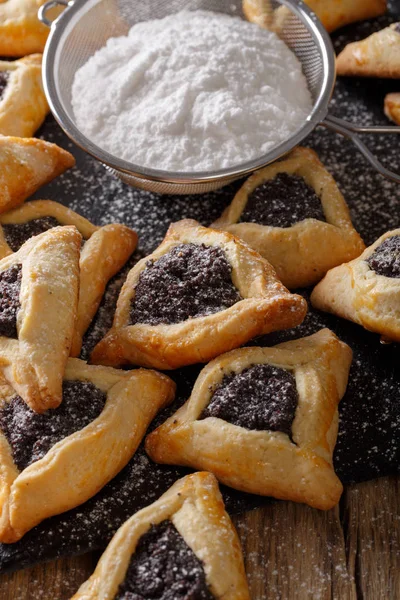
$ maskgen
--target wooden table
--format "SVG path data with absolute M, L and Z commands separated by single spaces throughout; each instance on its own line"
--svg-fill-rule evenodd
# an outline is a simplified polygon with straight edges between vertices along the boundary
M 241 539 L 250 586 L 252 600 L 400 600 L 400 478 L 390 477 L 347 487 L 339 506 L 326 513 L 290 502 L 276 502 L 234 518 Z M 0 576 L 0 600 L 67 600 L 92 571 L 99 555 L 88 555 L 56 561 L 12 574 Z

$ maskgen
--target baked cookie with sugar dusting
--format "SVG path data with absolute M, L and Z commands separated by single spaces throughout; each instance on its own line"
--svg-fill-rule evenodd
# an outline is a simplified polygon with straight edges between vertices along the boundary
M 182 407 L 146 438 L 145 447 L 151 459 L 158 463 L 182 465 L 211 471 L 225 485 L 247 492 L 304 503 L 326 511 L 336 505 L 342 492 L 342 486 L 332 467 L 332 456 L 338 429 L 338 404 L 345 393 L 352 356 L 351 349 L 337 338 L 330 330 L 325 329 L 308 337 L 279 344 L 271 348 L 257 347 L 242 348 L 220 356 L 205 367 L 198 376 L 189 399 Z
M 386 0 L 305 0 L 305 4 L 316 14 L 326 29 L 331 32 L 345 25 L 355 22 L 376 17 L 385 13 L 387 5 Z M 243 12 L 248 20 L 262 26 L 279 32 L 285 21 L 293 13 L 289 9 L 283 6 L 273 10 L 271 6 L 270 0 L 243 0 Z
M 0 136 L 0 214 L 21 204 L 31 195 L 41 187 L 68 169 L 75 165 L 75 159 L 69 152 L 58 146 L 40 139 Z
M 62 398 L 62 378 L 71 347 L 77 312 L 79 288 L 79 256 L 82 237 L 75 227 L 68 226 L 54 228 L 28 240 L 18 251 L 0 260 L 0 370 L 8 382 L 29 406 L 34 411 L 41 412 L 59 405 Z
M 44 93 L 42 81 L 42 54 L 34 54 L 15 61 L 0 61 L 0 134 L 8 136 L 31 137 L 42 124 L 49 111 L 49 107 Z
M 151 370 L 119 371 L 111 368 L 90 366 L 78 359 L 68 359 L 62 382 L 62 400 L 60 405 L 41 414 L 35 412 L 19 397 L 11 386 L 0 385 L 0 541 L 4 543 L 16 542 L 28 531 L 45 519 L 78 506 L 93 496 L 125 466 L 134 454 L 149 424 L 159 410 L 173 400 L 176 385 L 166 376 Z M 17 346 L 18 342 L 12 339 L 12 345 Z
M 61 225 L 74 225 L 81 234 L 83 239 L 83 245 L 81 249 L 79 265 L 80 269 L 80 290 L 75 330 L 70 355 L 76 357 L 80 355 L 83 337 L 97 311 L 109 280 L 121 269 L 136 248 L 137 240 L 137 233 L 123 224 L 115 223 L 97 227 L 80 215 L 68 208 L 56 202 L 48 200 L 36 200 L 25 204 L 0 216 L 0 259 L 16 251 L 31 237 Z
M 283 284 L 290 289 L 309 286 L 319 281 L 328 270 L 361 254 L 365 246 L 352 224 L 348 207 L 335 181 L 311 149 L 298 147 L 285 158 L 254 173 L 241 187 L 230 204 L 212 226 L 229 232 L 245 241 L 271 263 Z
M 239 346 L 255 336 L 281 329 L 290 328 L 303 321 L 308 306 L 302 297 L 291 293 L 281 284 L 269 263 L 243 242 L 229 233 L 203 227 L 193 220 L 183 220 L 171 225 L 162 244 L 149 256 L 138 262 L 130 272 L 120 294 L 112 328 L 94 349 L 91 358 L 93 363 L 114 366 L 130 363 L 164 369 L 172 369 L 191 364 L 205 362 L 226 351 Z
M 348 44 L 337 57 L 336 62 L 337 75 L 345 76 L 358 76 L 388 78 L 400 78 L 400 22 L 391 25 L 379 31 L 360 41 Z
M 362 325 L 366 329 L 381 334 L 384 340 L 400 342 L 400 228 L 386 233 L 354 260 L 339 266 L 329 271 L 324 278 L 315 288 L 311 296 L 311 303 L 318 309 L 329 312 Z
M 0 4 L 0 56 L 7 57 L 19 57 L 35 53 L 42 53 L 44 49 L 50 29 L 38 20 L 38 10 L 44 4 L 46 0 L 3 0 Z
M 80 588 L 71 600 L 99 600 L 103 599 L 126 600 L 130 598 L 156 598 L 160 599 L 191 598 L 198 600 L 250 600 L 239 539 L 225 508 L 215 477 L 211 473 L 199 472 L 180 479 L 156 501 L 134 515 L 120 527 L 100 559 L 92 576 Z

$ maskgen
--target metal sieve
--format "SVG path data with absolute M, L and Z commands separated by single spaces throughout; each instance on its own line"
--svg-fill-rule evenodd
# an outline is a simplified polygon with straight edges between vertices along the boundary
M 266 0 L 265 5 L 270 13 L 278 8 L 285 11 L 285 18 L 281 19 L 279 34 L 300 60 L 313 100 L 312 111 L 299 130 L 288 139 L 257 159 L 217 171 L 199 172 L 171 172 L 143 167 L 115 157 L 92 142 L 77 128 L 71 103 L 71 89 L 76 71 L 99 49 L 105 45 L 108 38 L 127 34 L 131 26 L 138 22 L 156 18 L 162 18 L 183 9 L 193 10 L 202 9 L 243 17 L 241 0 L 70 0 L 52 0 L 42 6 L 39 13 L 40 20 L 51 28 L 43 59 L 44 87 L 49 104 L 56 119 L 65 132 L 77 145 L 100 161 L 117 176 L 128 184 L 158 193 L 179 194 L 203 193 L 214 190 L 265 166 L 283 156 L 300 143 L 317 125 L 322 125 L 346 137 L 350 138 L 375 169 L 388 178 L 400 183 L 400 175 L 385 168 L 358 137 L 357 133 L 400 133 L 400 127 L 360 127 L 328 115 L 328 107 L 335 83 L 335 55 L 329 35 L 315 15 L 302 2 L 298 3 L 292 0 Z M 66 6 L 65 10 L 52 23 L 48 17 L 48 11 L 58 5 Z

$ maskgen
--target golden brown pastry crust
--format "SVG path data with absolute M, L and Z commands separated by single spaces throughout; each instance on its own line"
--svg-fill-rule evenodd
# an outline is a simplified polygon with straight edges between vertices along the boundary
M 44 4 L 46 0 L 3 0 L 0 4 L 0 56 L 14 57 L 23 56 L 34 53 L 43 52 L 47 38 L 49 34 L 49 28 L 40 22 L 37 15 L 39 8 Z
M 173 369 L 185 365 L 207 361 L 226 351 L 239 346 L 255 336 L 279 329 L 290 328 L 300 323 L 306 314 L 307 306 L 303 298 L 289 293 L 278 280 L 271 265 L 245 244 L 230 234 L 203 227 L 193 220 L 183 220 L 170 226 L 164 241 L 151 255 L 138 262 L 130 272 L 120 294 L 112 328 L 94 349 L 91 359 L 94 363 L 116 366 L 129 362 L 143 366 L 165 369 Z M 139 277 L 149 260 L 157 260 L 176 246 L 183 243 L 203 244 L 210 246 L 217 246 L 223 249 L 232 268 L 232 279 L 243 299 L 226 310 L 204 317 L 189 319 L 181 323 L 170 325 L 164 324 L 153 326 L 140 323 L 130 325 L 130 306 Z
M 330 268 L 356 257 L 362 252 L 365 246 L 352 224 L 349 211 L 345 201 L 333 178 L 324 167 L 315 152 L 310 149 L 299 147 L 294 150 L 284 159 L 255 172 L 243 185 L 219 219 L 213 223 L 212 227 L 227 231 L 244 240 L 272 264 L 283 284 L 290 289 L 309 286 L 319 281 Z M 298 175 L 304 178 L 305 182 L 314 189 L 320 200 L 325 213 L 326 222 L 313 219 L 305 219 L 290 227 L 275 227 L 252 223 L 238 223 L 250 195 L 255 189 L 266 181 L 274 179 L 277 174 L 282 172 Z
M 156 372 L 142 369 L 126 372 L 104 367 L 90 366 L 78 359 L 68 359 L 64 379 L 90 382 L 107 394 L 106 404 L 98 418 L 84 428 L 65 438 L 53 446 L 45 456 L 20 472 L 13 461 L 11 449 L 5 436 L 0 429 L 0 542 L 11 543 L 17 541 L 29 530 L 46 518 L 67 511 L 81 504 L 94 495 L 124 467 L 134 454 L 149 424 L 160 409 L 172 401 L 176 385 L 166 376 Z M 15 393 L 11 386 L 7 391 L 3 385 L 0 389 L 0 403 L 9 401 Z M 16 340 L 9 340 L 10 344 L 17 345 Z
M 0 61 L 0 71 L 9 71 L 9 78 L 5 89 L 0 101 L 0 134 L 7 136 L 31 137 L 41 125 L 49 111 L 49 107 L 43 90 L 41 65 L 42 59 L 42 54 L 36 54 L 14 61 Z
M 11 253 L 11 249 L 7 243 L 1 226 L 5 224 L 19 224 L 43 217 L 52 217 L 56 219 L 63 225 L 74 225 L 79 231 L 86 242 L 81 252 L 80 261 L 80 291 L 76 327 L 71 349 L 71 356 L 75 357 L 80 354 L 83 336 L 97 311 L 108 282 L 122 267 L 136 248 L 137 240 L 136 232 L 121 224 L 112 224 L 101 227 L 97 227 L 85 218 L 59 203 L 47 200 L 37 200 L 25 204 L 0 216 L 0 258 Z
M 372 270 L 366 261 L 383 241 L 395 235 L 400 235 L 400 228 L 386 233 L 379 238 L 374 244 L 367 248 L 361 256 L 350 262 L 337 267 L 328 272 L 323 280 L 315 287 L 311 296 L 311 302 L 316 308 L 332 313 L 361 325 L 366 329 L 381 334 L 385 339 L 400 342 L 400 279 L 387 277 L 379 275 Z
M 400 92 L 395 93 L 390 93 L 385 96 L 384 103 L 384 112 L 387 117 L 391 120 L 398 125 L 400 125 Z
M 165 520 L 170 520 L 188 545 L 203 564 L 207 583 L 215 600 L 250 600 L 239 539 L 232 523 L 225 509 L 216 479 L 211 473 L 199 472 L 180 479 L 164 494 L 155 502 L 132 516 L 116 533 L 100 560 L 92 576 L 80 588 L 71 600 L 102 600 L 115 598 L 119 585 L 123 582 L 131 558 L 141 536 L 147 532 L 151 525 L 158 524 Z
M 400 27 L 400 23 L 395 23 L 381 30 L 360 41 L 348 44 L 337 57 L 336 62 L 337 75 L 348 76 L 358 76 L 388 78 L 400 78 L 400 31 L 396 31 L 395 26 Z
M 386 0 L 305 0 L 305 4 L 316 14 L 326 29 L 330 32 L 350 23 L 376 17 L 386 12 L 387 3 Z M 271 8 L 269 0 L 243 0 L 243 11 L 247 19 L 263 27 L 279 31 L 279 29 L 286 17 L 291 14 L 290 10 L 283 6 L 280 7 L 273 12 Z
M 338 420 L 337 406 L 345 391 L 352 355 L 350 348 L 339 340 L 331 331 L 325 329 L 308 337 L 280 344 L 271 348 L 243 348 L 224 354 L 207 365 L 199 375 L 189 400 L 162 425 L 146 438 L 146 451 L 155 462 L 184 465 L 212 471 L 222 483 L 243 491 L 309 504 L 313 507 L 325 510 L 332 508 L 339 500 L 343 488 L 333 469 L 332 456 L 337 436 Z M 239 372 L 252 365 L 265 363 L 288 369 L 294 373 L 299 399 L 292 427 L 292 438 L 281 432 L 248 430 L 214 417 L 197 420 L 209 402 L 216 385 L 222 381 L 224 374 Z
M 34 411 L 41 412 L 59 405 L 62 398 L 62 378 L 69 353 L 73 336 L 78 302 L 79 284 L 79 259 L 81 236 L 75 227 L 57 227 L 27 241 L 19 251 L 2 259 L 0 263 L 0 273 L 17 264 L 22 264 L 22 276 L 20 296 L 20 308 L 17 314 L 18 341 L 0 336 L 0 369 L 7 380 Z
M 37 139 L 0 136 L 0 213 L 4 212 L 19 205 L 37 190 L 75 164 L 75 158 L 68 152 L 54 144 Z
M 307 5 L 317 16 L 327 30 L 332 31 L 356 21 L 361 21 L 382 15 L 386 12 L 386 0 L 304 0 Z M 247 19 L 251 22 L 266 28 L 279 31 L 280 27 L 287 16 L 292 12 L 284 6 L 272 11 L 269 0 L 243 0 L 243 11 Z

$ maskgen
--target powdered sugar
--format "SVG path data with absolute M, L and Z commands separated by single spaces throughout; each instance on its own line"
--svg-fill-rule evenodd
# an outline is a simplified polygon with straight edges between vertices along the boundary
M 127 36 L 109 39 L 107 44 L 77 71 L 72 90 L 72 102 L 78 127 L 99 146 L 117 156 L 142 166 L 175 171 L 200 171 L 230 167 L 262 155 L 295 132 L 303 123 L 311 109 L 311 97 L 299 61 L 278 35 L 234 17 L 206 11 L 182 11 L 162 19 L 135 24 Z

